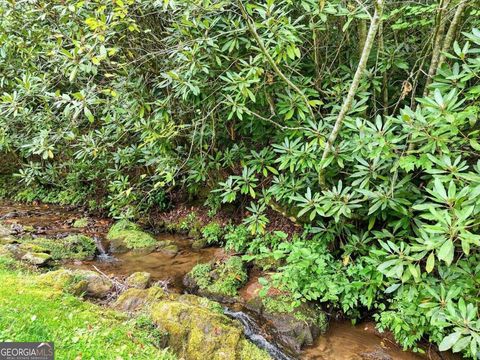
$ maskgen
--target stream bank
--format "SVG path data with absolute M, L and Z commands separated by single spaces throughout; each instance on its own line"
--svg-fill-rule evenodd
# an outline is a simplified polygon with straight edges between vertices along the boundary
M 213 247 L 198 249 L 192 248 L 192 240 L 185 235 L 159 234 L 154 238 L 161 243 L 167 241 L 176 246 L 176 251 L 126 251 L 112 256 L 104 250 L 111 248 L 106 236 L 112 223 L 109 219 L 96 218 L 74 209 L 43 205 L 32 206 L 13 204 L 0 205 L 0 217 L 3 224 L 11 229 L 14 236 L 29 236 L 33 238 L 46 237 L 61 240 L 73 234 L 81 234 L 96 239 L 97 246 L 96 257 L 92 259 L 80 259 L 56 262 L 55 267 L 72 269 L 76 271 L 97 271 L 113 279 L 117 279 L 123 284 L 127 277 L 137 272 L 146 272 L 150 274 L 153 283 L 162 284 L 172 296 L 169 300 L 178 303 L 181 308 L 186 307 L 191 310 L 191 298 L 182 297 L 186 289 L 182 279 L 198 264 L 219 261 L 227 257 L 222 249 Z M 298 352 L 288 348 L 279 340 L 278 331 L 270 325 L 276 321 L 259 316 L 258 312 L 253 312 L 244 306 L 250 301 L 251 289 L 260 287 L 256 283 L 254 274 L 250 274 L 252 278 L 240 290 L 240 297 L 233 300 L 223 301 L 219 299 L 226 315 L 239 321 L 243 328 L 244 336 L 258 346 L 268 351 L 273 359 L 321 359 L 325 360 L 342 359 L 377 359 L 386 360 L 390 359 L 413 360 L 427 358 L 421 355 L 401 351 L 395 343 L 386 337 L 371 330 L 371 323 L 354 326 L 344 322 L 331 322 L 326 334 L 318 338 L 314 344 Z M 235 337 L 240 342 L 241 336 L 234 329 Z M 181 332 L 175 336 L 182 338 Z M 435 359 L 434 354 L 428 358 Z

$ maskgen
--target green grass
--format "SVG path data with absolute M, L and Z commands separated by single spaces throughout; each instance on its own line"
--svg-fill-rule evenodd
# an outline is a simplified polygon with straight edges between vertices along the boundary
M 164 350 L 160 350 L 153 346 L 151 333 L 135 325 L 135 320 L 129 320 L 122 314 L 76 298 L 40 284 L 36 274 L 14 270 L 9 270 L 10 261 L 0 258 L 0 341 L 13 341 L 38 342 L 54 341 L 57 359 L 147 359 L 170 360 L 176 357 Z

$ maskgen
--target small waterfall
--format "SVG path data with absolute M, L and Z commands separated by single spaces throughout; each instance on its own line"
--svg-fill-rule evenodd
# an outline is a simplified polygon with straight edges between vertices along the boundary
M 224 310 L 225 315 L 229 316 L 240 321 L 244 328 L 244 333 L 247 338 L 260 348 L 264 349 L 266 351 L 271 355 L 273 359 L 278 360 L 293 360 L 290 356 L 286 355 L 282 350 L 275 345 L 267 341 L 264 336 L 261 335 L 261 331 L 259 327 L 253 319 L 243 312 L 240 311 L 236 312 L 226 308 Z
M 114 258 L 106 252 L 104 248 L 101 240 L 99 237 L 95 236 L 94 238 L 99 255 L 97 257 L 98 260 L 103 261 L 112 261 Z

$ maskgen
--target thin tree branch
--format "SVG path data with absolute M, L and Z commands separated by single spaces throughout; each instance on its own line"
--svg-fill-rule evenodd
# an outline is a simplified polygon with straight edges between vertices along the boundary
M 301 96 L 307 107 L 311 116 L 312 120 L 316 118 L 315 117 L 313 110 L 310 105 L 308 99 L 301 89 L 299 88 L 290 80 L 287 77 L 280 69 L 274 60 L 269 53 L 264 44 L 263 41 L 258 34 L 254 24 L 252 23 L 248 14 L 242 3 L 242 0 L 237 0 L 238 5 L 250 31 L 255 39 L 260 49 L 275 72 L 287 85 Z
M 350 109 L 365 69 L 374 41 L 378 29 L 380 24 L 384 6 L 384 0 L 376 0 L 375 8 L 375 12 L 372 18 L 358 66 L 346 98 L 338 115 L 331 133 L 327 141 L 322 157 L 322 166 L 319 172 L 319 181 L 321 186 L 324 187 L 325 185 L 324 173 L 325 167 L 323 163 L 331 153 L 332 147 L 340 131 L 347 113 Z

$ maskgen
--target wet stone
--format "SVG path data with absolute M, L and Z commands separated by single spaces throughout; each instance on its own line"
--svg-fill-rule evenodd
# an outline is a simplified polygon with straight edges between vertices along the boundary
M 148 287 L 150 285 L 151 281 L 151 274 L 147 272 L 136 272 L 132 274 L 126 279 L 126 283 L 128 287 L 140 289 L 144 289 Z
M 23 255 L 21 259 L 33 265 L 38 266 L 43 266 L 47 264 L 50 259 L 51 261 L 51 257 L 49 254 L 41 253 L 34 253 L 28 252 L 24 255 Z

